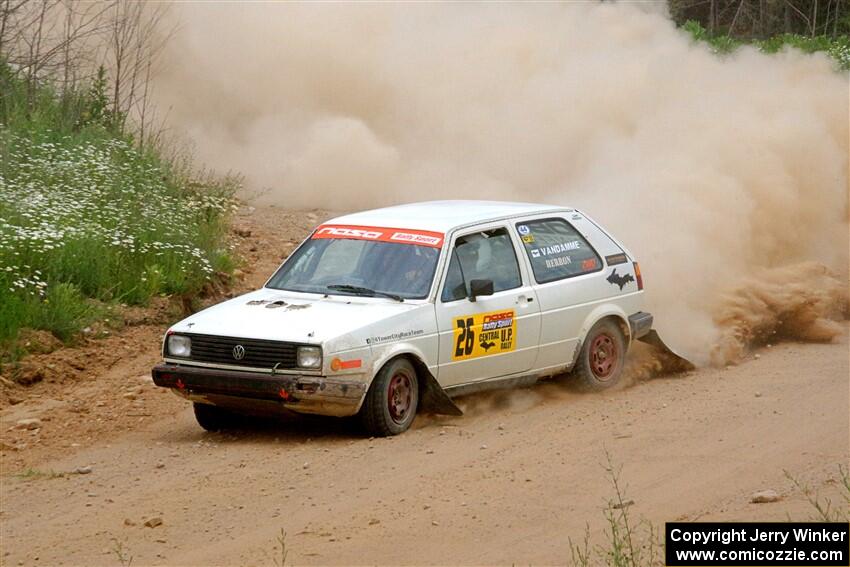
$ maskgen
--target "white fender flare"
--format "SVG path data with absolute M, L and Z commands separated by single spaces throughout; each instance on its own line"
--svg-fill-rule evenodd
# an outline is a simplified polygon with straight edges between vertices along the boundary
M 607 303 L 598 306 L 592 310 L 585 320 L 579 333 L 579 345 L 577 352 L 581 349 L 587 335 L 594 325 L 601 320 L 607 317 L 615 317 L 619 322 L 624 331 L 627 349 L 630 347 L 632 339 L 629 324 L 628 316 L 622 308 L 614 304 Z
M 371 375 L 369 379 L 369 385 L 383 366 L 390 360 L 401 355 L 410 355 L 414 356 L 427 365 L 427 358 L 421 350 L 413 345 L 402 342 L 380 346 L 380 352 L 374 352 L 379 349 L 372 348 L 373 352 L 371 371 Z

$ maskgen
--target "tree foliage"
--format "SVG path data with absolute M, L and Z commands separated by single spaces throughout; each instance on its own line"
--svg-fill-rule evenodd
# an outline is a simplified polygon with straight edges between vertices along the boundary
M 133 133 L 141 145 L 158 130 L 154 125 L 155 118 L 150 107 L 150 82 L 152 70 L 167 40 L 173 31 L 166 21 L 168 6 L 164 4 L 112 0 L 105 2 L 74 2 L 63 0 L 0 0 L 0 60 L 6 64 L 0 79 L 0 99 L 13 88 L 23 85 L 25 95 L 23 107 L 15 110 L 32 113 L 40 106 L 37 97 L 43 94 L 46 82 L 67 107 L 68 116 L 79 114 L 83 124 L 95 120 L 116 129 L 122 133 Z M 87 94 L 86 101 L 97 103 L 93 109 L 79 109 L 80 97 Z M 0 115 L 0 119 L 9 120 L 9 114 Z M 90 93 L 84 93 L 88 85 L 94 90 Z M 83 117 L 85 111 L 91 111 L 91 115 Z M 11 105 L 7 102 L 4 107 L 7 111 Z
M 775 53 L 787 48 L 794 48 L 807 53 L 824 52 L 834 60 L 839 70 L 850 70 L 850 36 L 845 35 L 833 37 L 822 35 L 812 37 L 798 34 L 781 34 L 765 39 L 741 40 L 725 34 L 712 35 L 698 22 L 689 20 L 681 27 L 686 31 L 697 41 L 706 42 L 714 52 L 722 55 L 732 53 L 742 45 L 751 45 L 765 53 Z
M 850 1 L 846 0 L 668 0 L 671 15 L 678 25 L 682 25 L 689 20 L 697 22 L 712 36 L 724 35 L 739 39 L 766 39 L 777 35 L 822 36 L 835 37 L 850 34 Z

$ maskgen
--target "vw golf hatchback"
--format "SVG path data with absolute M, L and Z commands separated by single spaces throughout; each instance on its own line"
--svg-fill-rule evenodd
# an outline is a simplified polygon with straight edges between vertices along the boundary
M 154 382 L 192 401 L 199 425 L 211 431 L 233 425 L 242 413 L 287 411 L 336 416 L 358 415 L 372 435 L 393 435 L 407 430 L 420 407 L 441 413 L 460 414 L 451 397 L 484 389 L 520 385 L 570 370 L 585 389 L 602 390 L 618 383 L 631 342 L 651 332 L 652 316 L 643 310 L 643 285 L 640 268 L 629 251 L 590 217 L 575 208 L 509 202 L 445 201 L 409 204 L 346 215 L 319 225 L 259 290 L 229 300 L 188 317 L 167 330 L 162 349 L 164 361 L 152 370 Z

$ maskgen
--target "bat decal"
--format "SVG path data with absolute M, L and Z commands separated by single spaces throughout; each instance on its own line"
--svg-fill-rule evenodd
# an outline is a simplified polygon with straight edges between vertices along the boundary
M 632 275 L 628 273 L 622 276 L 616 273 L 618 269 L 614 268 L 610 275 L 605 279 L 613 285 L 618 285 L 621 291 L 625 285 L 630 282 L 634 282 L 634 279 Z
M 490 341 L 491 342 L 485 341 L 481 341 L 480 346 L 486 351 L 484 352 L 489 351 L 489 349 L 493 347 L 497 343 Z

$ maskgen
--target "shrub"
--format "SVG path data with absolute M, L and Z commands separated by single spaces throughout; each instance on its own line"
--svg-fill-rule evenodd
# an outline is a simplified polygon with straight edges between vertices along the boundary
M 695 41 L 707 43 L 714 52 L 720 54 L 727 54 L 733 52 L 742 45 L 748 44 L 752 45 L 764 53 L 776 53 L 788 48 L 801 50 L 806 53 L 824 52 L 835 60 L 837 69 L 842 70 L 850 70 L 850 37 L 843 35 L 832 37 L 824 35 L 814 36 L 805 36 L 797 34 L 781 34 L 762 40 L 757 39 L 747 42 L 722 34 L 711 35 L 698 21 L 690 20 L 682 24 L 682 29 L 690 34 Z

